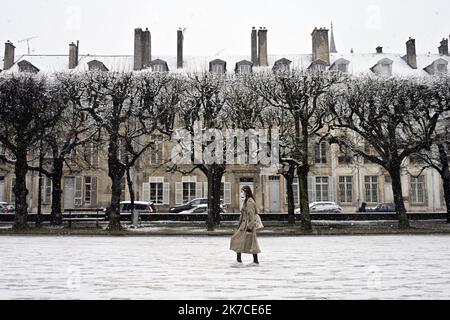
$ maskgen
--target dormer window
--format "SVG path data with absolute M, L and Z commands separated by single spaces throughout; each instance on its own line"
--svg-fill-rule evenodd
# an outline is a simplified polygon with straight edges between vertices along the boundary
M 168 72 L 169 70 L 168 66 L 166 61 L 159 59 L 157 59 L 150 62 L 150 66 L 153 72 Z
M 328 64 L 326 61 L 320 59 L 316 59 L 318 60 L 313 61 L 309 67 L 308 69 L 314 71 L 326 71 Z
M 376 74 L 384 76 L 391 76 L 392 74 L 392 67 L 393 61 L 387 58 L 383 58 L 385 59 L 381 59 L 376 65 L 371 68 L 371 71 L 375 73 Z
M 447 73 L 448 71 L 448 61 L 441 58 L 440 58 L 436 60 L 430 65 L 423 69 L 431 75 L 433 75 L 443 73 Z
M 96 60 L 95 60 L 93 60 L 87 63 L 88 65 L 89 71 L 99 71 L 106 72 L 110 70 L 100 61 Z
M 291 63 L 293 62 L 285 58 L 283 58 L 276 61 L 273 67 L 273 72 L 288 72 L 290 71 L 290 67 Z
M 344 73 L 348 73 L 348 67 L 350 63 L 351 62 L 345 59 L 341 58 L 334 62 L 330 68 L 330 70 L 338 71 Z
M 222 60 L 218 59 L 214 60 L 209 63 L 209 70 L 211 73 L 218 74 L 224 74 L 226 71 L 226 62 Z
M 17 64 L 19 68 L 19 72 L 37 73 L 40 71 L 39 69 L 29 62 L 25 60 L 23 60 L 17 63 Z
M 245 60 L 243 60 L 236 63 L 236 65 L 235 72 L 239 74 L 247 74 L 252 73 L 252 71 L 253 63 L 249 61 Z

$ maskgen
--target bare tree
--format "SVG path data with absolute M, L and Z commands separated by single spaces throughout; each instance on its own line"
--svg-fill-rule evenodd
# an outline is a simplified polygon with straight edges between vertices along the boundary
M 217 130 L 222 131 L 225 127 L 225 114 L 224 114 L 226 102 L 225 95 L 225 90 L 226 76 L 208 73 L 188 75 L 187 88 L 183 99 L 181 107 L 178 111 L 178 121 L 179 127 L 189 132 L 197 140 L 186 150 L 191 156 L 192 164 L 189 169 L 185 169 L 186 166 L 181 166 L 174 162 L 169 171 L 187 174 L 199 170 L 207 177 L 208 183 L 208 206 L 207 229 L 212 232 L 220 222 L 221 205 L 220 200 L 220 194 L 222 178 L 226 171 L 226 166 L 225 162 L 219 161 L 202 161 L 205 159 L 195 159 L 196 152 L 204 153 L 206 147 L 204 142 L 212 142 L 213 140 L 207 141 L 203 141 L 203 135 L 210 130 Z M 200 146 L 199 150 L 195 150 L 197 142 Z M 202 128 L 196 128 L 196 124 L 201 124 Z M 210 139 L 216 139 L 219 137 L 210 137 Z M 223 146 L 217 146 L 217 148 L 226 148 Z M 199 135 L 202 139 L 198 139 Z
M 411 155 L 421 150 L 430 148 L 437 122 L 442 111 L 435 103 L 433 92 L 427 84 L 422 81 L 410 79 L 369 77 L 356 78 L 344 85 L 327 98 L 330 112 L 334 115 L 334 123 L 330 128 L 333 136 L 330 142 L 339 144 L 365 159 L 381 166 L 388 172 L 392 179 L 392 186 L 395 204 L 399 219 L 399 228 L 409 228 L 409 223 L 402 194 L 401 171 L 405 159 Z M 347 134 L 341 129 L 349 129 L 354 134 Z M 373 148 L 373 153 L 368 150 L 367 145 Z
M 443 186 L 444 198 L 446 203 L 447 215 L 447 223 L 450 223 L 450 171 L 449 167 L 450 153 L 450 76 L 440 76 L 431 83 L 436 102 L 444 112 L 438 122 L 434 137 L 433 138 L 433 145 L 429 151 L 424 150 L 421 152 L 414 155 L 416 157 L 424 164 L 422 170 L 431 168 L 437 171 L 441 177 Z
M 289 149 L 291 153 L 290 157 L 286 157 L 292 165 L 296 165 L 300 188 L 300 206 L 302 218 L 302 228 L 306 231 L 311 231 L 312 227 L 309 207 L 308 188 L 308 175 L 311 167 L 310 158 L 310 148 L 313 138 L 317 137 L 325 127 L 328 119 L 329 113 L 322 102 L 324 95 L 330 91 L 332 87 L 342 82 L 345 78 L 341 73 L 335 72 L 331 72 L 301 71 L 296 70 L 289 72 L 277 72 L 274 74 L 266 73 L 258 74 L 246 83 L 250 88 L 256 92 L 273 107 L 285 110 L 291 114 L 293 121 L 293 128 L 291 144 Z
M 51 128 L 59 121 L 63 108 L 58 96 L 51 93 L 52 88 L 46 77 L 29 74 L 23 74 L 17 75 L 13 74 L 0 77 L 0 143 L 10 152 L 13 157 L 9 162 L 14 164 L 15 184 L 13 189 L 15 196 L 15 219 L 14 228 L 18 230 L 28 228 L 27 219 L 28 209 L 27 200 L 28 190 L 26 186 L 26 177 L 30 167 L 29 160 L 29 153 L 32 148 L 36 146 L 42 137 L 42 133 Z
M 139 74 L 127 73 L 92 72 L 86 74 L 86 94 L 84 100 L 84 110 L 88 112 L 106 139 L 108 147 L 108 174 L 112 183 L 111 205 L 108 209 L 109 221 L 108 230 L 121 230 L 120 215 L 121 182 L 128 169 L 134 166 L 144 153 L 153 147 L 155 143 L 150 138 L 160 122 L 167 122 L 167 110 L 171 107 L 157 103 L 158 96 L 163 89 L 170 84 L 170 76 L 164 73 L 150 73 L 144 72 Z M 121 156 L 121 151 L 126 153 L 125 162 Z

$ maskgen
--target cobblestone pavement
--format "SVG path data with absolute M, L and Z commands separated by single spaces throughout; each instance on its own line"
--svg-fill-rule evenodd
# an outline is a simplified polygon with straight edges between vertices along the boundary
M 442 235 L 386 236 L 263 237 L 259 239 L 263 252 L 260 257 L 261 267 L 231 268 L 235 253 L 228 251 L 229 237 L 61 237 L 5 236 L 0 238 L 0 299 L 222 299 L 430 299 L 450 299 L 450 236 Z M 244 256 L 244 266 L 251 262 L 251 256 Z

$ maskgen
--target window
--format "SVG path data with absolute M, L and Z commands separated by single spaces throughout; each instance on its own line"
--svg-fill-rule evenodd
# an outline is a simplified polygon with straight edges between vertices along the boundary
M 348 71 L 348 65 L 346 64 L 340 63 L 342 64 L 338 64 L 338 71 L 345 73 L 349 72 Z
M 52 180 L 47 177 L 43 177 L 42 180 L 42 200 L 43 204 L 49 204 L 51 203 L 52 187 Z
M 85 204 L 91 204 L 92 196 L 92 178 L 90 177 L 85 177 L 85 185 L 84 200 Z
M 183 182 L 183 203 L 185 203 L 189 202 L 195 198 L 196 196 L 196 183 L 194 182 Z
M 251 73 L 251 66 L 249 65 L 240 65 L 239 68 L 239 73 Z
M 381 64 L 380 67 L 380 73 L 383 75 L 392 75 L 392 66 L 393 65 L 389 64 L 384 63 L 386 64 Z
M 163 195 L 164 197 L 164 184 L 161 182 L 157 182 L 152 183 L 151 181 L 150 186 L 150 202 L 152 202 L 159 205 L 162 205 L 164 202 Z
M 365 198 L 366 202 L 371 203 L 377 203 L 378 201 L 378 177 L 376 176 L 366 176 L 365 179 Z
M 347 154 L 343 154 L 341 153 L 338 157 L 338 163 L 341 164 L 352 164 L 353 162 L 353 158 L 352 156 Z
M 151 164 L 161 164 L 163 160 L 163 138 L 159 137 L 155 138 L 155 146 L 154 148 L 150 150 L 151 154 L 150 158 Z
M 447 65 L 445 64 L 437 64 L 436 69 L 437 69 L 437 73 L 446 73 L 447 71 Z
M 315 145 L 315 163 L 318 164 L 326 164 L 327 162 L 327 144 L 326 142 L 322 142 Z
M 154 64 L 152 70 L 155 72 L 165 72 L 165 69 L 163 64 Z
M 411 202 L 415 204 L 421 204 L 425 203 L 425 181 L 424 176 L 421 176 L 417 177 L 411 177 Z
M 342 203 L 352 203 L 353 201 L 353 177 L 351 176 L 343 176 L 339 177 L 339 201 Z
M 329 177 L 316 177 L 316 201 L 319 202 L 325 201 L 329 201 Z
M 213 64 L 212 67 L 212 73 L 221 74 L 225 73 L 224 72 L 224 66 L 221 64 Z

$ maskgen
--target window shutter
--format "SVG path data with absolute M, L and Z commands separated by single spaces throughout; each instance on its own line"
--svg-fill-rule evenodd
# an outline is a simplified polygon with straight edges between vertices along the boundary
M 183 183 L 181 182 L 176 182 L 176 194 L 175 201 L 177 205 L 180 204 L 182 204 L 183 200 Z
M 145 202 L 149 202 L 150 200 L 150 183 L 143 183 L 143 187 L 142 200 Z
M 203 185 L 203 192 L 204 196 L 202 197 L 207 198 L 208 198 L 208 182 L 204 182 Z
M 333 202 L 336 202 L 336 178 L 332 176 L 333 177 L 329 177 L 329 200 Z
M 310 176 L 307 178 L 308 186 L 308 193 L 309 203 L 316 202 L 316 177 L 314 176 Z
M 231 204 L 231 200 L 232 196 L 231 191 L 231 183 L 229 182 L 225 182 L 224 185 L 224 204 L 229 205 Z
M 202 188 L 203 183 L 201 182 L 197 182 L 196 185 L 196 198 L 202 198 L 203 190 L 203 186 Z
M 15 195 L 14 190 L 15 182 L 16 178 L 14 177 L 11 178 L 10 196 L 10 202 L 14 204 L 15 202 Z
M 97 205 L 98 201 L 98 196 L 97 198 L 98 193 L 97 188 L 98 190 L 98 178 L 94 176 L 95 177 L 91 177 L 91 204 L 93 205 Z
M 166 205 L 170 205 L 170 183 L 163 183 L 163 204 Z
M 75 190 L 74 203 L 76 207 L 82 206 L 83 187 L 83 177 L 79 176 L 78 175 L 75 179 Z

